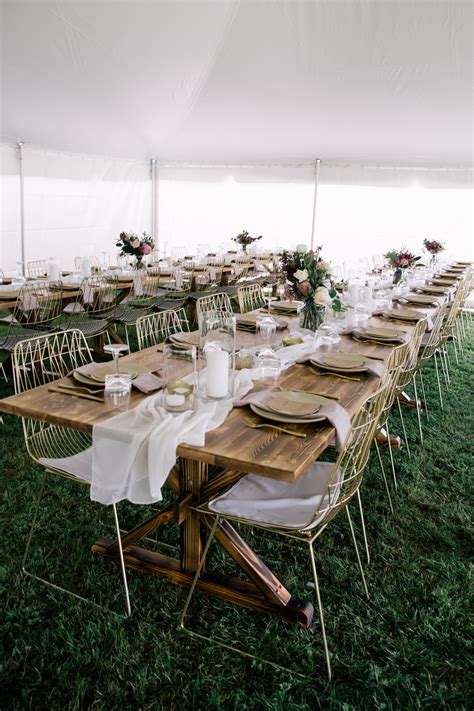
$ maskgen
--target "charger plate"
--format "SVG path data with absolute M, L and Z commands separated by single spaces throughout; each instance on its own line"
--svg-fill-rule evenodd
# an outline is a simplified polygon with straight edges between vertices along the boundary
M 415 310 L 409 309 L 402 309 L 397 309 L 383 312 L 382 315 L 387 318 L 394 318 L 399 320 L 408 321 L 414 321 L 416 322 L 426 317 L 424 314 Z
M 320 368 L 329 372 L 346 374 L 366 372 L 368 368 L 364 358 L 360 356 L 356 356 L 353 358 L 346 358 L 346 365 L 342 366 L 335 365 L 328 365 L 327 360 L 323 358 L 319 359 L 313 358 L 310 362 Z M 352 365 L 348 364 L 352 361 Z
M 400 331 L 400 329 L 369 326 L 365 328 L 365 332 L 368 336 L 373 337 L 384 338 L 392 340 L 400 338 L 403 332 Z
M 439 305 L 435 297 L 425 294 L 410 294 L 404 297 L 408 302 L 421 305 Z

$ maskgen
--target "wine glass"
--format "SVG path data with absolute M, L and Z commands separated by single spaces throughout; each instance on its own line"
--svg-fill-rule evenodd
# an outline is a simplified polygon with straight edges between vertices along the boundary
M 115 364 L 115 375 L 119 375 L 119 361 L 120 353 L 126 353 L 129 349 L 129 345 L 121 343 L 114 343 L 112 344 L 105 344 L 103 348 L 104 352 L 109 354 L 113 357 Z

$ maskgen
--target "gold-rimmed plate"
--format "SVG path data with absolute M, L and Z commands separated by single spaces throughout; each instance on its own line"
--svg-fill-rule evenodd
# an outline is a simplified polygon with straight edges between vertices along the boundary
M 115 373 L 115 364 L 111 362 L 102 365 L 98 365 L 96 369 L 92 372 L 87 374 L 83 374 L 76 371 L 73 372 L 73 378 L 79 382 L 86 384 L 91 384 L 99 386 L 104 385 L 105 381 L 105 375 Z M 119 373 L 127 373 L 131 375 L 132 380 L 141 375 L 149 374 L 150 369 L 140 364 L 134 363 L 127 364 L 119 361 Z
M 174 344 L 179 346 L 186 347 L 199 346 L 199 331 L 194 331 L 192 332 L 178 332 L 169 336 L 169 341 Z
M 387 318 L 392 318 L 409 322 L 412 321 L 416 322 L 424 318 L 425 318 L 425 314 L 415 310 L 409 309 L 405 309 L 401 308 L 383 312 L 382 315 Z

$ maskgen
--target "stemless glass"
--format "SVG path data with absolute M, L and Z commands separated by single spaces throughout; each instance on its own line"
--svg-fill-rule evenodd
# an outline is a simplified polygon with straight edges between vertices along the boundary
M 275 340 L 277 327 L 277 323 L 273 317 L 268 315 L 259 315 L 256 319 L 256 331 L 259 342 L 266 345 L 267 347 L 271 347 Z
M 105 374 L 104 402 L 108 405 L 120 410 L 125 410 L 129 406 L 131 387 L 131 373 L 117 373 Z

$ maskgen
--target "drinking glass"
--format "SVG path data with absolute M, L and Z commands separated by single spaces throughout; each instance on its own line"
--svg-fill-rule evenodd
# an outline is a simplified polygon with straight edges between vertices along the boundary
M 105 344 L 103 347 L 104 352 L 111 354 L 114 360 L 115 366 L 115 374 L 118 375 L 119 373 L 119 361 L 120 353 L 125 353 L 129 351 L 129 346 L 126 344 L 119 344 L 115 343 L 113 344 Z
M 106 404 L 120 410 L 126 410 L 129 405 L 131 388 L 131 373 L 117 373 L 106 374 L 105 377 L 104 400 Z
M 276 334 L 277 324 L 274 318 L 269 315 L 258 315 L 256 319 L 256 332 L 259 341 L 269 347 L 273 344 Z
M 278 383 L 281 371 L 281 362 L 275 352 L 270 348 L 264 348 L 258 355 L 257 360 L 258 380 L 268 381 L 268 385 L 274 385 Z

